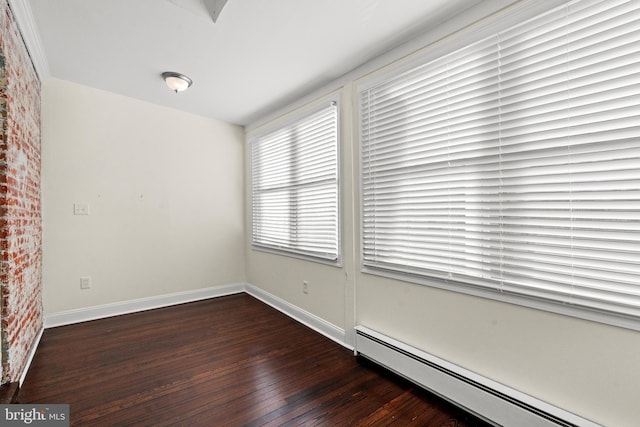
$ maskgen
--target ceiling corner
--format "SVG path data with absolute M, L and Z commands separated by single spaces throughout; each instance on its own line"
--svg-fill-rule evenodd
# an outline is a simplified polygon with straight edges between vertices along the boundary
M 28 0 L 8 0 L 9 5 L 16 21 L 35 69 L 39 77 L 41 82 L 51 77 L 48 63 L 40 35 L 36 25 L 32 10 Z

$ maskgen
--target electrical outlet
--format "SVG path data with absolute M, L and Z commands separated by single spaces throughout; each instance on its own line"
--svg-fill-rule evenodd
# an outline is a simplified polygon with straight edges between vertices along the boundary
M 91 287 L 91 278 L 88 276 L 84 276 L 80 278 L 80 288 L 83 289 L 90 289 Z
M 308 294 L 309 292 L 309 286 L 308 281 L 303 281 L 303 284 L 302 289 L 304 294 Z

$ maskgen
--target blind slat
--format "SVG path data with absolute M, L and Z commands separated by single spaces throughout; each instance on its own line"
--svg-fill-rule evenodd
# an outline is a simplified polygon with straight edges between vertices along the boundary
M 574 306 L 640 317 L 640 108 L 640 2 L 578 0 L 440 58 L 359 91 L 362 176 L 362 250 L 364 267 L 414 276 L 432 277 L 467 286 L 516 294 Z
M 301 118 L 290 124 L 271 133 L 256 138 L 251 144 L 252 174 L 252 243 L 256 246 L 334 261 L 338 260 L 338 177 L 337 154 L 338 150 L 337 105 L 333 104 Z

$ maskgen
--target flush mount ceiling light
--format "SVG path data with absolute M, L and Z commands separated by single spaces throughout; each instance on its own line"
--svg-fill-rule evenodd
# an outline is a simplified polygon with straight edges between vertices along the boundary
M 174 72 L 163 72 L 162 75 L 163 78 L 170 89 L 177 93 L 185 90 L 191 86 L 193 82 L 190 78 L 182 74 Z

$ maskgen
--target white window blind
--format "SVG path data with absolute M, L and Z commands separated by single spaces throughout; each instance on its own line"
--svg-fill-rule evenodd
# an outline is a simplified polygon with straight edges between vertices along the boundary
M 252 141 L 252 234 L 254 246 L 283 251 L 334 261 L 338 259 L 338 109 L 336 102 Z
M 640 317 L 640 1 L 589 1 L 575 1 L 464 48 L 360 90 L 360 129 L 362 157 L 362 249 L 365 268 L 444 280 L 454 286 L 488 290 L 628 316 Z

